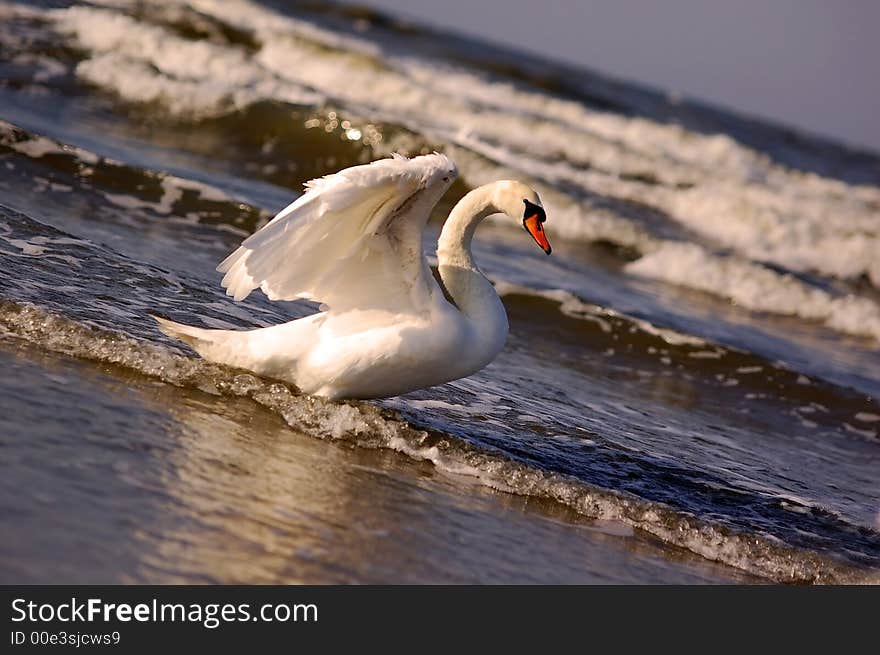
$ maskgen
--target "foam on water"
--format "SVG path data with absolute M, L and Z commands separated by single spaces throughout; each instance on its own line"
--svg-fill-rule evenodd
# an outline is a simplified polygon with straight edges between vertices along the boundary
M 849 334 L 867 336 L 880 340 L 880 306 L 872 300 L 852 294 L 837 297 L 825 290 L 806 284 L 789 274 L 780 273 L 737 257 L 713 256 L 695 244 L 667 242 L 655 251 L 628 265 L 627 269 L 632 273 L 663 280 L 723 296 L 749 309 L 822 321 L 829 327 Z

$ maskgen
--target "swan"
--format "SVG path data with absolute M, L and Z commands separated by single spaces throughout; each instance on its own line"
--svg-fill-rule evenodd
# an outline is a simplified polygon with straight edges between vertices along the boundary
M 313 299 L 322 302 L 319 313 L 278 325 L 248 330 L 202 329 L 154 316 L 163 332 L 188 344 L 205 359 L 293 383 L 301 392 L 334 400 L 390 397 L 468 376 L 488 365 L 504 347 L 508 331 L 507 315 L 499 296 L 474 261 L 470 246 L 477 225 L 490 214 L 503 213 L 518 220 L 548 256 L 552 251 L 543 228 L 546 216 L 537 192 L 519 181 L 496 181 L 470 191 L 454 206 L 442 228 L 437 249 L 441 287 L 432 274 L 422 248 L 422 236 L 431 211 L 458 175 L 454 162 L 441 153 L 410 158 L 399 155 L 350 168 L 306 183 L 306 192 L 248 238 L 218 266 L 226 293 L 239 302 L 258 286 L 271 300 Z

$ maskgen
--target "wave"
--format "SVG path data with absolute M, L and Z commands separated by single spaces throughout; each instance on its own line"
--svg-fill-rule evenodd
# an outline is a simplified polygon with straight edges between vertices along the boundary
M 880 305 L 868 298 L 852 294 L 836 295 L 827 290 L 807 284 L 790 274 L 778 272 L 736 257 L 712 255 L 694 244 L 667 242 L 654 251 L 627 265 L 629 272 L 722 296 L 749 310 L 799 317 L 824 323 L 827 327 L 850 335 L 870 337 L 880 341 Z
M 494 453 L 484 451 L 448 435 L 420 429 L 393 412 L 367 403 L 333 403 L 299 394 L 289 386 L 174 353 L 166 347 L 122 334 L 83 325 L 32 305 L 1 302 L 0 317 L 4 337 L 22 339 L 49 351 L 93 361 L 120 366 L 166 382 L 220 396 L 246 397 L 282 417 L 294 429 L 321 438 L 343 440 L 359 447 L 392 449 L 418 460 L 429 461 L 445 472 L 470 476 L 496 490 L 559 502 L 592 519 L 619 521 L 658 537 L 666 543 L 775 581 L 836 583 L 878 581 L 877 575 L 756 534 L 743 534 L 673 510 L 658 503 L 645 501 L 619 492 L 598 488 L 567 476 L 534 468 Z
M 7 172 L 29 165 L 35 160 L 45 168 L 57 173 L 59 180 L 54 189 L 70 192 L 75 186 L 80 193 L 98 193 L 110 204 L 127 209 L 148 209 L 157 215 L 182 217 L 221 225 L 242 235 L 248 234 L 269 217 L 266 212 L 215 186 L 191 179 L 187 179 L 162 171 L 153 171 L 131 166 L 80 147 L 69 145 L 48 137 L 25 130 L 0 118 L 0 149 L 24 156 L 6 160 Z M 41 191 L 54 190 L 43 175 L 34 175 L 37 180 L 43 180 L 46 187 Z
M 306 107 L 334 106 L 353 117 L 363 116 L 400 127 L 400 139 L 371 140 L 357 127 L 348 132 L 376 155 L 426 146 L 444 149 L 455 158 L 467 184 L 473 186 L 504 176 L 524 177 L 535 184 L 550 209 L 553 232 L 566 239 L 611 242 L 631 249 L 640 257 L 627 268 L 630 273 L 697 289 L 733 301 L 746 309 L 802 318 L 846 334 L 880 341 L 880 305 L 867 295 L 808 279 L 807 272 L 834 279 L 880 281 L 880 190 L 786 169 L 765 155 L 720 134 L 707 135 L 640 117 L 595 110 L 581 103 L 395 45 L 393 34 L 343 34 L 244 0 L 223 2 L 199 1 L 171 3 L 174 10 L 116 3 L 44 11 L 40 16 L 86 56 L 70 64 L 79 79 L 113 92 L 133 103 L 160 103 L 168 113 L 196 120 L 237 112 L 266 99 Z M 193 38 L 194 27 L 207 20 L 218 30 L 234 30 L 237 38 Z
M 6 264 L 0 278 L 0 337 L 23 340 L 45 350 L 123 368 L 175 385 L 219 396 L 246 397 L 282 417 L 293 428 L 319 438 L 340 439 L 359 447 L 392 449 L 415 459 L 430 461 L 442 471 L 475 477 L 483 484 L 502 491 L 559 502 L 590 518 L 620 521 L 658 537 L 669 544 L 764 577 L 787 582 L 862 582 L 876 579 L 871 553 L 879 547 L 875 531 L 852 524 L 802 500 L 786 496 L 785 505 L 806 521 L 799 529 L 848 536 L 848 558 L 788 544 L 773 534 L 758 533 L 702 517 L 664 503 L 594 484 L 532 457 L 522 457 L 467 434 L 479 425 L 471 421 L 461 434 L 439 419 L 442 407 L 419 413 L 419 400 L 401 402 L 400 409 L 368 403 L 334 403 L 301 395 L 290 386 L 186 356 L 180 346 L 161 338 L 146 316 L 151 311 L 181 312 L 197 303 L 200 318 L 214 325 L 236 326 L 236 316 L 221 291 L 200 289 L 184 276 L 125 258 L 107 248 L 71 236 L 5 209 L 0 214 L 0 240 Z M 640 330 L 649 343 L 682 350 L 670 356 L 683 359 L 694 353 L 717 352 L 717 348 L 679 333 L 668 331 L 549 292 L 565 304 L 565 313 L 586 324 L 585 315 L 609 322 L 612 333 Z M 709 479 L 689 481 L 666 463 L 655 472 L 666 485 L 706 484 Z M 747 501 L 776 505 L 782 497 L 771 496 Z M 523 290 L 501 284 L 501 291 L 509 295 Z M 442 397 L 455 405 L 455 387 Z M 719 489 L 717 493 L 740 495 L 748 492 Z M 129 295 L 128 287 L 150 292 Z M 754 362 L 733 355 L 733 363 Z M 498 430 L 491 420 L 482 429 Z M 281 315 L 267 315 L 267 319 L 277 323 Z M 70 276 L 70 269 L 82 270 L 82 275 Z M 485 411 L 470 403 L 468 411 Z
M 700 381 L 705 388 L 716 387 L 714 394 L 722 394 L 725 388 L 735 393 L 726 400 L 734 410 L 736 399 L 745 398 L 755 404 L 766 404 L 767 414 L 781 413 L 796 417 L 803 427 L 835 429 L 849 424 L 855 433 L 871 442 L 880 442 L 880 432 L 870 419 L 875 404 L 854 389 L 836 385 L 755 353 L 668 328 L 612 309 L 586 302 L 571 292 L 560 289 L 539 289 L 497 280 L 494 288 L 503 298 L 513 319 L 528 316 L 532 321 L 521 320 L 522 330 L 531 334 L 530 323 L 544 322 L 559 327 L 559 318 L 546 317 L 536 301 L 547 300 L 557 305 L 551 310 L 582 324 L 566 329 L 567 337 L 556 336 L 556 345 L 562 349 L 570 338 L 575 341 L 572 348 L 595 355 L 616 357 L 646 374 L 663 374 L 675 369 Z

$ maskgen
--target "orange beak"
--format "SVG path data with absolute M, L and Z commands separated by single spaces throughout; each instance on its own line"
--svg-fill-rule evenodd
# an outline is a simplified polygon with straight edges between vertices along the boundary
M 544 231 L 542 221 L 537 213 L 526 217 L 523 221 L 523 225 L 536 242 L 544 251 L 547 255 L 551 255 L 551 247 Z

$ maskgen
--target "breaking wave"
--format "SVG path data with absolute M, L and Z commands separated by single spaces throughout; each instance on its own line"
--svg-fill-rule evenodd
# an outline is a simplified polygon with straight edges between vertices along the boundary
M 4 302 L 0 306 L 0 324 L 6 337 L 22 339 L 47 350 L 92 361 L 120 366 L 174 385 L 195 389 L 218 396 L 246 397 L 282 417 L 292 428 L 316 437 L 343 440 L 359 447 L 392 449 L 415 459 L 429 461 L 445 472 L 477 478 L 481 483 L 497 490 L 559 502 L 588 518 L 619 521 L 653 535 L 667 543 L 760 576 L 783 582 L 812 582 L 835 583 L 875 581 L 874 574 L 759 535 L 737 533 L 729 529 L 623 493 L 595 487 L 563 475 L 534 468 L 495 453 L 482 450 L 446 434 L 420 429 L 394 412 L 368 403 L 334 403 L 299 394 L 289 386 L 178 354 L 164 346 L 78 323 L 33 306 Z

